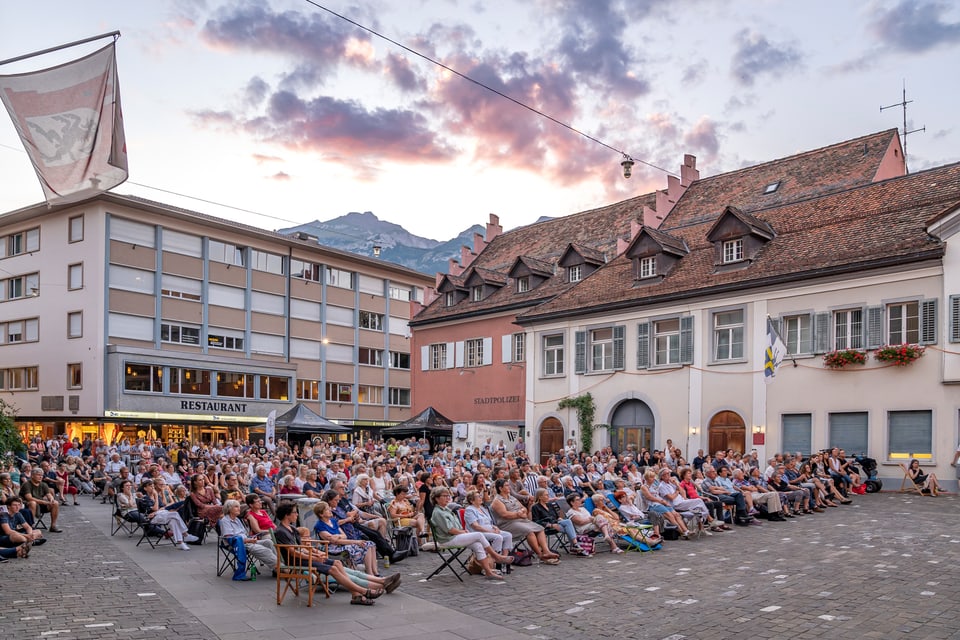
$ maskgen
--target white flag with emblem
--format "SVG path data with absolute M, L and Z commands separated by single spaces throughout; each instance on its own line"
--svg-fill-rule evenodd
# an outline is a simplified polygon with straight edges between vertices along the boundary
M 115 43 L 77 60 L 39 71 L 13 75 L 0 76 L 0 97 L 12 119 L 39 178 L 47 201 L 51 205 L 75 202 L 108 190 L 124 182 L 128 178 L 126 147 L 123 129 L 115 52 Z

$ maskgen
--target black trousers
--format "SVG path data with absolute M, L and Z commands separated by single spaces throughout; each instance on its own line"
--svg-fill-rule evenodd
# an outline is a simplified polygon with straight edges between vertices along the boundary
M 382 557 L 388 558 L 396 552 L 395 548 L 391 545 L 389 541 L 385 538 L 377 531 L 361 524 L 352 525 L 361 533 L 363 538 L 367 539 L 375 544 L 378 552 Z

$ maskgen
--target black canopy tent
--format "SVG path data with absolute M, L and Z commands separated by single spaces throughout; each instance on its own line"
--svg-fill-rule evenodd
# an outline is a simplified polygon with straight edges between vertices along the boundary
M 291 409 L 275 418 L 275 430 L 278 438 L 290 440 L 290 435 L 296 435 L 298 441 L 310 439 L 311 435 L 328 435 L 353 434 L 353 428 L 336 424 L 324 418 L 302 403 L 298 403 Z
M 454 422 L 430 406 L 418 414 L 405 421 L 393 426 L 382 429 L 380 433 L 381 438 L 418 436 L 428 438 L 434 444 L 439 441 L 452 441 L 452 431 Z

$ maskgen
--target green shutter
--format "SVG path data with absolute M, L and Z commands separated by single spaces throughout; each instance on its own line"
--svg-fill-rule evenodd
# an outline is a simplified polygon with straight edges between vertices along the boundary
M 820 312 L 815 314 L 814 319 L 813 333 L 814 353 L 820 354 L 825 353 L 830 350 L 831 338 L 830 334 L 831 316 L 830 312 Z
M 637 366 L 638 369 L 645 369 L 649 368 L 650 326 L 650 322 L 643 322 L 638 324 Z
M 623 370 L 625 366 L 625 325 L 614 325 L 613 329 L 613 370 Z
M 937 299 L 921 300 L 920 307 L 920 344 L 935 344 L 937 340 Z
M 870 349 L 875 349 L 879 347 L 883 344 L 883 307 L 880 306 L 866 307 L 864 323 L 866 332 L 865 348 Z
M 586 331 L 575 331 L 575 373 L 582 374 L 586 372 Z
M 692 364 L 694 356 L 694 316 L 690 315 L 680 317 L 680 360 L 681 364 Z

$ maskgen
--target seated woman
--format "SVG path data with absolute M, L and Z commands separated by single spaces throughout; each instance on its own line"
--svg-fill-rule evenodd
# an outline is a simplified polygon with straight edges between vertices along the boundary
M 650 532 L 642 535 L 643 541 L 651 545 L 661 542 L 660 528 L 658 522 L 650 522 L 643 511 L 636 506 L 635 501 L 637 497 L 635 494 L 632 500 L 625 490 L 619 490 L 614 492 L 614 498 L 619 503 L 618 512 L 623 523 L 628 527 L 644 524 L 649 522 L 651 527 Z
M 624 553 L 617 544 L 615 531 L 607 515 L 601 510 L 593 510 L 597 515 L 590 514 L 584 506 L 584 500 L 578 495 L 574 494 L 568 497 L 569 510 L 567 515 L 575 527 L 577 534 L 588 534 L 592 532 L 599 531 L 610 545 L 612 553 Z M 593 496 L 594 500 L 601 494 L 597 493 Z
M 201 473 L 197 473 L 190 479 L 190 493 L 189 498 L 193 503 L 197 513 L 201 517 L 205 518 L 212 527 L 223 515 L 223 510 L 216 492 L 213 487 L 208 484 L 207 477 Z
M 495 525 L 491 516 L 487 510 L 482 504 L 480 493 L 471 489 L 466 496 L 467 505 L 464 511 L 464 520 L 468 531 L 482 533 L 494 551 L 507 557 L 506 565 L 506 572 L 510 572 L 509 565 L 514 559 L 509 555 L 513 547 L 513 538 L 510 532 L 502 530 Z
M 239 517 L 241 510 L 241 503 L 234 499 L 229 499 L 224 502 L 224 516 L 218 523 L 219 532 L 222 538 L 230 544 L 237 559 L 233 580 L 238 581 L 245 581 L 249 579 L 246 574 L 247 558 L 250 554 L 275 572 L 277 560 L 272 540 L 265 536 L 250 534 Z
M 839 491 L 833 478 L 828 471 L 827 456 L 824 454 L 813 454 L 810 459 L 810 468 L 812 476 L 820 480 L 827 489 L 835 502 L 842 504 L 851 504 L 852 500 L 845 498 L 841 492 Z
M 312 510 L 317 519 L 314 528 L 314 533 L 317 539 L 328 543 L 329 552 L 334 554 L 347 552 L 355 567 L 362 567 L 367 574 L 378 575 L 376 552 L 376 546 L 372 541 L 349 538 L 340 528 L 339 521 L 334 515 L 328 503 L 321 501 L 314 505 Z
M 655 514 L 678 528 L 682 537 L 689 539 L 691 533 L 687 528 L 683 519 L 667 501 L 658 494 L 654 487 L 658 473 L 649 467 L 644 473 L 644 482 L 641 486 L 641 510 L 645 507 L 647 512 Z
M 920 466 L 920 462 L 914 458 L 910 463 L 907 469 L 910 477 L 914 484 L 920 488 L 922 492 L 927 492 L 936 497 L 942 491 L 937 478 L 934 474 L 924 474 Z
M 60 482 L 61 490 L 61 498 L 65 501 L 67 495 L 71 495 L 74 507 L 78 505 L 77 497 L 79 493 L 78 488 L 70 482 L 70 475 L 67 470 L 67 465 L 64 463 L 59 463 L 56 471 L 56 475 Z
M 287 562 L 292 562 L 294 556 L 310 561 L 313 571 L 333 577 L 337 583 L 352 594 L 351 604 L 370 606 L 374 604 L 373 600 L 385 593 L 391 593 L 400 584 L 400 573 L 384 578 L 370 575 L 357 570 L 345 568 L 339 560 L 330 560 L 325 552 L 309 546 L 304 546 L 300 531 L 294 526 L 298 516 L 297 506 L 291 501 L 281 501 L 276 508 L 278 524 L 275 531 L 277 545 L 288 545 L 297 547 L 296 549 L 280 548 Z
M 353 491 L 351 502 L 354 506 L 363 511 L 370 513 L 374 513 L 382 517 L 383 514 L 380 508 L 380 504 L 370 483 L 369 475 L 365 473 L 361 473 L 356 476 L 356 485 Z
M 559 555 L 550 551 L 543 527 L 529 519 L 527 510 L 511 495 L 509 481 L 505 478 L 498 478 L 494 484 L 495 496 L 491 504 L 491 509 L 497 526 L 509 532 L 515 537 L 524 537 L 529 547 L 544 563 L 554 565 L 560 562 Z
M 817 507 L 838 507 L 838 504 L 832 501 L 830 497 L 830 492 L 826 484 L 819 478 L 813 474 L 811 467 L 809 463 L 803 463 L 800 467 L 797 480 L 801 483 L 812 483 L 816 489 L 815 495 Z
M 250 529 L 253 534 L 268 533 L 277 527 L 269 513 L 264 507 L 261 497 L 258 494 L 252 493 L 247 495 L 244 501 L 248 508 L 246 516 L 247 523 Z
M 128 479 L 121 483 L 120 490 L 117 496 L 117 512 L 124 520 L 141 524 L 145 523 L 147 520 L 146 516 L 139 511 L 137 497 L 133 491 L 133 481 Z
M 509 556 L 495 552 L 481 532 L 470 532 L 462 528 L 458 517 L 450 510 L 451 492 L 446 486 L 433 487 L 429 498 L 434 506 L 432 513 L 431 522 L 436 534 L 436 543 L 441 547 L 469 547 L 482 568 L 483 574 L 487 579 L 502 579 L 502 573 L 493 567 L 493 562 L 507 563 Z
M 570 542 L 570 550 L 573 555 L 586 557 L 593 555 L 581 547 L 577 541 L 575 528 L 570 518 L 565 517 L 556 502 L 550 502 L 548 489 L 540 488 L 535 493 L 535 501 L 531 510 L 531 514 L 533 521 L 542 526 L 547 530 L 563 531 Z
M 309 469 L 307 473 L 307 478 L 302 488 L 302 493 L 306 496 L 312 498 L 320 498 L 323 492 L 323 487 L 322 483 L 318 481 L 318 473 L 316 469 Z
M 301 491 L 296 484 L 296 477 L 293 475 L 284 475 L 280 483 L 279 495 L 301 495 Z
M 394 488 L 394 498 L 390 503 L 388 507 L 388 513 L 391 521 L 396 526 L 415 526 L 417 530 L 417 536 L 426 535 L 426 522 L 423 512 L 418 512 L 409 500 L 407 494 L 407 487 L 400 485 Z
M 172 534 L 173 543 L 182 551 L 189 551 L 190 547 L 185 542 L 188 530 L 187 525 L 176 511 L 172 511 L 162 508 L 160 504 L 160 499 L 153 481 L 147 479 L 140 488 L 143 494 L 142 502 L 144 515 L 149 523 L 167 526 Z

